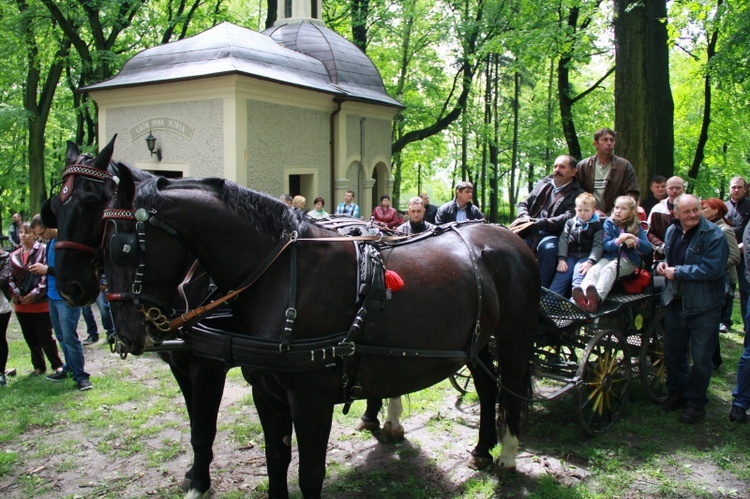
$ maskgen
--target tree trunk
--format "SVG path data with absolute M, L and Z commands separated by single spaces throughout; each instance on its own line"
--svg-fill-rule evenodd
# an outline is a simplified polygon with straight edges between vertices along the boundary
M 514 75 L 514 89 L 513 112 L 513 135 L 512 148 L 511 171 L 509 195 L 510 213 L 511 219 L 515 218 L 516 194 L 516 172 L 518 141 L 519 113 L 520 83 L 520 77 L 518 72 L 516 71 Z
M 674 137 L 673 120 L 674 108 L 669 80 L 669 66 L 666 19 L 667 15 L 666 0 L 615 0 L 616 75 L 615 80 L 615 127 L 618 133 L 617 154 L 628 159 L 634 166 L 642 193 L 648 193 L 648 180 L 655 174 L 671 177 L 674 171 Z
M 563 133 L 568 147 L 569 154 L 577 158 L 581 158 L 581 150 L 576 131 L 572 113 L 573 99 L 569 76 L 572 59 L 572 51 L 567 51 L 560 56 L 557 67 L 558 81 L 558 95 Z M 579 12 L 579 8 L 571 8 L 568 16 L 567 23 L 569 28 L 575 31 L 577 27 Z
M 352 31 L 353 43 L 362 50 L 362 52 L 366 53 L 367 41 L 367 25 L 369 13 L 369 0 L 352 0 L 351 4 L 352 14 Z
M 710 70 L 707 70 L 704 80 L 704 109 L 702 125 L 694 158 L 690 169 L 687 176 L 691 179 L 697 179 L 700 166 L 705 156 L 705 146 L 708 140 L 708 131 L 711 120 L 711 103 L 712 103 Z M 711 35 L 707 47 L 707 57 L 706 66 L 710 66 L 712 60 L 716 53 L 716 47 L 719 30 L 717 22 L 717 26 Z M 722 7 L 723 1 L 719 0 L 717 4 L 717 10 L 720 11 Z M 689 186 L 695 185 L 690 183 Z

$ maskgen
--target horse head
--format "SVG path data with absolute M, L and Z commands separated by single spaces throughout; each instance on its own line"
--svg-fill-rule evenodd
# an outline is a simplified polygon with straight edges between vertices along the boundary
M 71 305 L 79 306 L 94 302 L 100 291 L 95 262 L 99 249 L 103 227 L 101 219 L 102 211 L 108 200 L 104 187 L 104 181 L 113 177 L 111 160 L 116 136 L 95 156 L 88 154 L 81 154 L 77 145 L 69 141 L 67 146 L 65 166 L 59 194 L 45 201 L 41 214 L 44 225 L 58 230 L 55 247 L 57 289 Z
M 164 224 L 154 218 L 149 206 L 139 204 L 133 170 L 125 165 L 119 165 L 119 183 L 108 208 L 103 211 L 104 235 L 103 239 L 104 267 L 108 283 L 108 297 L 116 324 L 117 336 L 125 351 L 137 355 L 143 353 L 148 343 L 159 343 L 165 339 L 177 287 L 183 278 L 189 259 L 187 248 Z M 152 182 L 160 185 L 170 182 L 166 179 L 153 177 Z M 160 248 L 156 252 L 145 248 Z

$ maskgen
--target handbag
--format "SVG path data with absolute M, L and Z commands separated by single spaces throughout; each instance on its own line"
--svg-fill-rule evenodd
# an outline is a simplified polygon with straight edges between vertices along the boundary
M 626 293 L 631 294 L 640 294 L 651 283 L 651 275 L 649 271 L 644 269 L 636 269 L 633 275 L 636 277 L 629 276 L 624 280 L 621 281 L 622 286 Z
M 29 271 L 28 270 L 23 277 L 19 286 L 18 287 L 20 296 L 23 297 L 27 295 L 31 292 L 38 286 L 42 276 Z M 45 296 L 46 294 L 46 287 L 40 294 L 37 298 L 37 300 Z

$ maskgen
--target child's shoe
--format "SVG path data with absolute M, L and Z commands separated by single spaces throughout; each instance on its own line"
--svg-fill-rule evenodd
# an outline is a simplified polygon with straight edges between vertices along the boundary
M 591 313 L 596 312 L 599 302 L 599 296 L 595 286 L 591 285 L 586 290 L 586 297 L 588 306 L 587 307 L 587 311 Z
M 577 306 L 583 310 L 587 310 L 587 303 L 585 295 L 583 289 L 579 286 L 575 286 L 572 291 L 572 297 L 574 302 Z

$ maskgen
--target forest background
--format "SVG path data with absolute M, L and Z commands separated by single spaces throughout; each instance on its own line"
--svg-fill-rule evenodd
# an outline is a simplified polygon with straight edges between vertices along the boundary
M 360 46 L 379 68 L 388 92 L 406 106 L 393 122 L 394 205 L 403 207 L 410 196 L 428 190 L 434 203 L 448 201 L 457 180 L 468 179 L 476 184 L 475 200 L 494 222 L 513 217 L 513 208 L 537 180 L 547 174 L 556 155 L 571 154 L 578 158 L 593 154 L 593 132 L 601 127 L 614 127 L 618 133 L 617 154 L 629 159 L 635 167 L 645 196 L 650 176 L 678 174 L 688 181 L 688 190 L 704 197 L 724 197 L 732 176 L 748 174 L 750 158 L 750 39 L 750 2 L 718 0 L 455 0 L 324 0 L 322 17 L 327 26 Z M 129 58 L 144 49 L 197 34 L 225 20 L 260 32 L 275 21 L 276 0 L 0 0 L 0 42 L 3 48 L 3 69 L 0 73 L 0 212 L 5 229 L 13 212 L 33 215 L 62 171 L 66 140 L 73 140 L 89 151 L 97 151 L 96 105 L 79 88 L 113 77 Z

